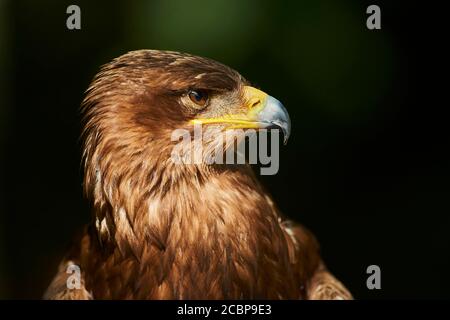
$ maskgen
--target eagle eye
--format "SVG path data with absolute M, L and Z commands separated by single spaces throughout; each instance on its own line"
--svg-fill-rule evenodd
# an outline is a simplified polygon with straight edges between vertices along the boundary
M 209 99 L 208 93 L 204 90 L 190 90 L 188 93 L 189 99 L 195 104 L 200 107 L 204 107 L 208 103 Z

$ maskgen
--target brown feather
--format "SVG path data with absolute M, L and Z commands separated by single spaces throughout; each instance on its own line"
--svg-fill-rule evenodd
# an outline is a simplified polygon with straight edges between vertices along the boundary
M 302 227 L 286 220 L 282 217 L 247 165 L 176 165 L 169 159 L 174 143 L 170 139 L 172 130 L 183 127 L 196 115 L 193 111 L 182 107 L 176 98 L 178 93 L 189 88 L 202 88 L 239 97 L 239 89 L 247 83 L 237 72 L 212 60 L 179 53 L 148 50 L 127 53 L 103 67 L 88 90 L 82 108 L 84 119 L 84 191 L 92 206 L 93 222 L 81 241 L 62 265 L 46 296 L 51 298 L 138 299 L 287 299 L 352 297 L 343 286 L 336 286 L 337 281 L 323 269 L 315 238 Z M 81 265 L 84 286 L 78 294 L 70 293 L 64 286 L 64 267 L 69 259 Z

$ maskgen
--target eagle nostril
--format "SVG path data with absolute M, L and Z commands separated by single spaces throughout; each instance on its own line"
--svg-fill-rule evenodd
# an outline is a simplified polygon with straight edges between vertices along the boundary
M 251 100 L 250 103 L 250 109 L 252 109 L 258 106 L 261 102 L 262 101 L 258 98 Z

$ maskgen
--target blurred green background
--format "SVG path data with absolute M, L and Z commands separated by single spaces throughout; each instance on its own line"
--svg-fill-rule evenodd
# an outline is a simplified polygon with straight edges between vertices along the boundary
M 444 151 L 448 136 L 445 119 L 437 114 L 438 96 L 426 93 L 439 91 L 442 84 L 431 81 L 438 66 L 439 53 L 430 50 L 440 36 L 435 32 L 429 35 L 423 25 L 412 33 L 408 23 L 410 18 L 425 9 L 399 2 L 377 1 L 382 9 L 382 30 L 370 31 L 366 27 L 368 1 L 307 0 L 303 1 L 234 0 L 103 1 L 0 1 L 0 123 L 1 127 L 0 252 L 0 298 L 39 298 L 47 285 L 73 233 L 89 220 L 89 214 L 81 193 L 80 149 L 78 138 L 80 130 L 78 108 L 84 92 L 100 65 L 130 50 L 146 48 L 182 51 L 212 58 L 233 67 L 256 85 L 282 101 L 291 115 L 293 131 L 289 144 L 282 151 L 279 175 L 261 178 L 285 214 L 313 229 L 321 243 L 323 255 L 331 270 L 347 285 L 357 298 L 410 298 L 449 297 L 446 287 L 450 282 L 434 271 L 450 268 L 448 183 L 449 163 Z M 366 267 L 372 264 L 380 265 L 382 272 L 382 290 L 372 292 L 365 287 Z M 73 3 L 81 7 L 82 30 L 67 30 L 66 25 L 66 7 Z

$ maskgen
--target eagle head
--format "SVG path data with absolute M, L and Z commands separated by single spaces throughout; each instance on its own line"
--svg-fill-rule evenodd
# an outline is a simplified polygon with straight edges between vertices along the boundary
M 204 151 L 214 149 L 219 145 L 225 149 L 237 139 L 242 139 L 249 128 L 254 130 L 278 128 L 283 131 L 285 143 L 290 133 L 290 120 L 287 111 L 279 101 L 260 90 L 253 87 L 236 71 L 218 62 L 205 58 L 177 52 L 150 50 L 139 50 L 122 55 L 102 67 L 90 86 L 82 106 L 84 121 L 83 142 L 84 140 L 85 187 L 88 198 L 104 192 L 112 199 L 114 191 L 126 175 L 134 179 L 127 179 L 129 184 L 149 182 L 150 177 L 142 177 L 138 172 L 153 172 L 154 177 L 159 176 L 157 180 L 169 183 L 181 170 L 173 170 L 173 160 L 171 156 L 176 142 L 173 138 L 174 131 L 179 130 L 193 131 L 196 125 L 202 125 Z M 170 169 L 171 177 L 166 174 L 163 168 Z M 193 170 L 189 165 L 182 172 Z

